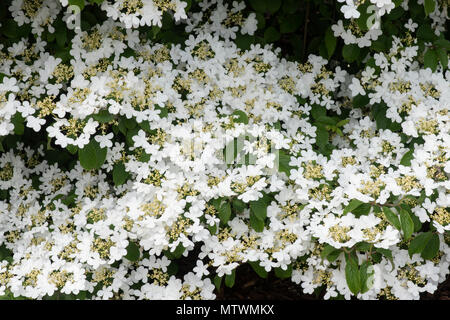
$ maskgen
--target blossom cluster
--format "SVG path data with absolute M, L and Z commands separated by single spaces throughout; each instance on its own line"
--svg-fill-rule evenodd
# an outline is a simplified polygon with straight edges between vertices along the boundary
M 355 295 L 346 281 L 347 255 L 352 251 L 359 263 L 371 262 L 371 282 L 366 291 L 356 294 L 359 299 L 418 299 L 421 292 L 433 292 L 449 273 L 450 257 L 450 160 L 450 71 L 422 69 L 416 59 L 418 47 L 395 37 L 390 53 L 378 53 L 361 73 L 352 75 L 339 66 L 331 68 L 323 58 L 311 54 L 304 65 L 279 57 L 280 50 L 253 44 L 249 50 L 240 50 L 233 41 L 237 33 L 252 34 L 257 29 L 254 15 L 242 18 L 243 3 L 228 7 L 220 1 L 202 1 L 202 11 L 186 19 L 186 28 L 192 35 L 181 45 L 154 44 L 131 26 L 157 24 L 160 16 L 120 12 L 120 2 L 104 1 L 102 7 L 108 14 L 108 19 L 86 31 L 78 30 L 71 41 L 70 62 L 51 55 L 40 36 L 0 48 L 0 136 L 11 136 L 21 123 L 49 143 L 30 147 L 25 141 L 0 154 L 0 293 L 39 299 L 59 293 L 94 299 L 215 299 L 213 277 L 231 277 L 243 263 L 251 263 L 262 272 L 290 272 L 291 279 L 309 293 L 322 286 L 326 289 L 325 299 L 342 296 L 348 299 Z M 437 254 L 430 259 L 407 252 L 413 235 L 420 231 L 425 224 L 438 239 Z M 80 157 L 67 166 L 46 158 L 51 148 Z M 92 147 L 91 158 L 104 158 L 98 167 L 85 165 L 81 154 Z M 195 261 L 183 275 L 176 270 L 177 262 L 184 257 Z M 415 226 L 408 236 L 403 226 L 405 213 Z M 388 10 L 390 1 L 375 1 L 380 9 Z M 331 248 L 337 253 L 333 260 L 323 253 Z M 178 12 L 180 1 L 172 1 L 171 10 Z M 366 99 L 360 107 L 353 106 L 354 99 Z M 144 7 L 154 1 L 135 1 Z
M 334 36 L 342 38 L 346 44 L 355 44 L 362 48 L 371 46 L 372 42 L 378 39 L 383 33 L 381 25 L 381 18 L 391 12 L 396 6 L 395 1 L 389 0 L 338 0 L 346 3 L 341 6 L 340 10 L 344 15 L 345 20 L 338 20 L 336 24 L 332 25 Z M 437 36 L 445 30 L 445 25 L 448 18 L 448 12 L 449 6 L 447 2 L 443 1 L 437 1 L 433 12 L 429 13 L 432 20 L 431 26 Z M 401 8 L 408 12 L 410 0 L 399 0 L 397 6 Z M 413 32 L 417 26 L 411 19 L 405 27 Z M 417 0 L 418 5 L 424 5 L 424 0 Z

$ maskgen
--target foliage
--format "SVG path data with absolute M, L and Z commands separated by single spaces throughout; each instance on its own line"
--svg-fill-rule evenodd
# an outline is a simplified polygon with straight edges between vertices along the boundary
M 238 266 L 247 262 L 262 279 L 272 272 L 279 278 L 290 278 L 308 293 L 326 290 L 325 298 L 396 299 L 418 299 L 421 291 L 433 292 L 449 272 L 450 250 L 449 176 L 450 172 L 448 38 L 448 2 L 431 0 L 372 0 L 368 1 L 288 0 L 209 1 L 181 0 L 4 0 L 0 2 L 0 233 L 0 292 L 4 299 L 132 299 L 213 299 L 219 286 L 234 287 Z M 178 270 L 183 256 L 195 262 L 185 275 Z

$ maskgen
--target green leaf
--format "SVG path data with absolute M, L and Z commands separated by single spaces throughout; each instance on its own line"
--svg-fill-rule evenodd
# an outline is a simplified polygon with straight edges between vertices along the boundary
M 410 215 L 407 211 L 402 208 L 400 210 L 400 220 L 401 228 L 403 232 L 404 237 L 407 241 L 410 238 L 414 230 L 414 223 Z
M 262 232 L 264 229 L 264 221 L 259 219 L 256 216 L 253 212 L 250 212 L 250 226 L 257 232 Z
M 431 25 L 427 23 L 424 23 L 419 26 L 416 33 L 418 38 L 418 39 L 426 41 L 433 41 L 436 37 L 432 28 L 431 29 Z
M 394 263 L 392 253 L 392 251 L 387 249 L 379 248 L 375 248 L 375 251 L 381 254 L 387 258 L 391 263 L 392 264 L 392 268 L 394 268 Z
M 107 153 L 107 148 L 101 148 L 98 142 L 93 139 L 87 144 L 82 148 L 84 149 L 79 149 L 78 152 L 79 160 L 82 167 L 87 170 L 99 169 L 105 161 Z
M 319 123 L 325 125 L 335 126 L 336 125 L 336 121 L 332 118 L 327 116 L 321 116 L 316 119 L 316 121 Z
M 341 250 L 334 247 L 328 244 L 327 243 L 324 247 L 324 248 L 321 253 L 321 257 L 322 259 L 326 259 L 330 262 L 331 262 L 335 261 L 340 254 L 341 252 Z
M 13 39 L 19 39 L 26 36 L 30 30 L 28 25 L 23 25 L 19 27 L 16 21 L 12 19 L 8 19 L 6 20 L 2 20 L 2 25 L 0 28 L 1 32 L 8 38 Z
M 338 122 L 337 121 L 336 127 L 342 127 L 346 125 L 350 120 L 349 119 L 345 119 L 343 120 L 342 120 Z
M 234 269 L 230 275 L 225 275 L 225 285 L 230 288 L 232 288 L 233 287 L 235 282 L 235 278 L 236 270 Z
M 414 157 L 413 155 L 414 151 L 415 150 L 411 149 L 409 151 L 405 153 L 400 162 L 400 164 L 405 166 L 409 166 L 411 165 L 411 161 Z
M 410 243 L 408 248 L 408 252 L 411 258 L 414 254 L 418 253 L 422 253 L 422 252 L 427 245 L 428 243 L 431 239 L 433 234 L 432 232 L 425 232 L 416 236 Z
M 274 14 L 275 13 L 280 9 L 282 0 L 261 0 L 266 2 L 266 9 L 270 14 Z
M 363 203 L 363 204 L 354 209 L 353 209 L 352 213 L 358 218 L 362 216 L 363 215 L 368 215 L 372 207 L 372 205 L 368 203 Z
M 293 168 L 293 167 L 289 165 L 289 164 L 291 157 L 290 155 L 283 150 L 279 150 L 278 155 L 278 171 L 280 172 L 284 172 L 289 178 L 290 172 Z
M 69 0 L 69 5 L 73 5 L 78 6 L 80 10 L 83 10 L 85 6 L 85 1 L 83 0 Z
M 370 99 L 369 98 L 367 95 L 363 95 L 359 94 L 358 95 L 354 97 L 352 101 L 355 108 L 362 108 L 369 104 Z
M 322 117 L 326 117 L 326 112 L 327 112 L 325 107 L 317 104 L 313 104 L 310 111 L 310 114 L 314 120 L 317 120 Z
M 266 219 L 267 215 L 267 208 L 268 204 L 262 198 L 256 201 L 250 201 L 250 209 L 255 216 L 260 220 L 263 221 Z
M 433 12 L 434 12 L 436 4 L 435 0 L 425 0 L 424 2 L 425 14 L 428 15 Z
M 440 241 L 438 234 L 434 233 L 433 233 L 430 239 L 423 250 L 421 254 L 422 258 L 427 260 L 431 260 L 432 259 L 436 256 L 439 251 Z
M 359 56 L 360 52 L 360 48 L 355 44 L 351 44 L 347 45 L 344 45 L 343 50 L 342 48 L 342 53 L 344 60 L 350 63 L 356 61 Z
M 329 141 L 329 134 L 325 127 L 324 126 L 316 125 L 317 128 L 316 133 L 316 144 L 322 152 L 323 151 L 324 151 Z
M 284 0 L 283 3 L 282 8 L 284 12 L 288 14 L 292 14 L 296 12 L 298 8 L 301 3 L 297 0 Z
M 372 264 L 368 261 L 364 261 L 360 267 L 359 273 L 360 275 L 360 288 L 361 293 L 364 293 L 368 291 L 373 286 L 374 282 L 374 269 Z
M 130 241 L 126 249 L 127 251 L 127 255 L 126 253 L 125 258 L 129 260 L 134 262 L 139 260 L 140 256 L 139 246 L 135 243 Z
M 182 255 L 184 252 L 186 248 L 181 244 L 183 243 L 179 243 L 176 248 L 172 251 L 171 250 L 173 249 L 167 250 L 166 250 L 163 252 L 166 257 L 172 260 L 175 259 L 179 259 Z
M 64 27 L 59 27 L 61 28 L 56 28 L 55 35 L 56 41 L 58 46 L 60 47 L 64 47 L 67 39 L 67 29 Z
M 424 57 L 424 64 L 425 68 L 430 68 L 433 72 L 436 70 L 438 63 L 438 57 L 436 51 L 433 49 L 428 49 L 425 54 Z
M 346 207 L 344 208 L 343 213 L 344 215 L 348 213 L 349 212 L 353 212 L 353 210 L 365 203 L 361 201 L 356 199 L 352 199 Z
M 73 155 L 75 155 L 77 153 L 78 149 L 78 147 L 74 145 L 70 144 L 68 144 L 66 148 L 67 151 Z
M 98 121 L 100 123 L 107 123 L 113 120 L 114 116 L 110 114 L 108 110 L 104 109 L 101 109 L 98 114 L 93 115 L 94 120 Z
M 258 0 L 249 0 L 251 7 L 256 11 L 261 13 L 265 13 L 266 11 L 266 1 Z
M 241 213 L 247 208 L 247 204 L 243 202 L 243 201 L 236 198 L 235 197 L 232 201 L 232 205 L 234 210 L 240 213 Z
M 220 290 L 222 279 L 224 277 L 220 277 L 217 275 L 215 276 L 213 281 L 216 288 L 216 290 Z
M 248 263 L 249 263 L 253 270 L 257 273 L 259 277 L 266 279 L 268 275 L 267 270 L 266 272 L 265 268 L 260 266 L 259 262 L 256 261 L 256 262 L 249 261 Z
M 413 222 L 414 226 L 413 232 L 418 232 L 422 227 L 422 223 L 421 223 L 419 218 L 413 213 L 410 206 L 404 203 L 403 202 L 400 206 L 406 211 L 407 211 L 411 218 Z
M 392 210 L 389 208 L 385 206 L 384 205 L 383 210 L 384 214 L 386 218 L 396 229 L 401 230 L 401 226 L 400 221 L 397 214 Z
M 363 241 L 361 242 L 360 242 L 355 245 L 355 249 L 358 251 L 367 252 L 369 252 L 373 246 L 374 245 L 367 242 Z
M 271 43 L 279 40 L 280 38 L 280 34 L 278 30 L 273 27 L 269 27 L 265 30 L 264 35 L 264 41 L 267 43 Z
M 283 34 L 292 33 L 296 31 L 301 25 L 302 20 L 297 18 L 299 17 L 295 15 L 288 15 L 281 21 L 280 26 L 280 33 Z
M 179 269 L 179 267 L 177 263 L 173 261 L 172 261 L 167 268 L 167 274 L 168 272 L 169 276 L 176 275 Z
M 450 50 L 450 41 L 446 39 L 436 39 L 438 40 L 434 41 L 434 45 L 437 47 L 439 47 L 445 49 Z
M 229 221 L 231 214 L 231 207 L 229 202 L 224 202 L 220 207 L 218 211 L 218 216 L 221 222 L 225 225 Z
M 448 61 L 449 63 L 448 55 L 447 51 L 444 49 L 442 50 L 437 50 L 437 53 L 440 61 L 443 68 L 443 69 L 447 69 L 448 67 Z
M 244 112 L 240 110 L 235 110 L 232 115 L 233 115 L 234 121 L 234 122 L 239 123 L 241 123 L 248 124 L 249 120 L 247 114 Z
M 387 105 L 383 103 L 379 103 L 381 104 L 376 104 L 372 106 L 372 114 L 375 120 L 377 125 L 377 129 L 389 129 L 393 131 L 401 130 L 401 126 L 399 123 L 393 122 L 386 115 L 387 109 Z
M 12 124 L 13 122 L 14 128 L 14 133 L 17 135 L 23 135 L 24 133 L 25 126 L 24 125 L 24 119 L 21 114 L 22 113 L 17 112 L 11 119 Z
M 292 273 L 292 268 L 293 270 L 292 264 L 288 266 L 286 270 L 284 270 L 281 268 L 276 268 L 274 269 L 275 273 L 276 276 L 281 279 L 286 279 L 290 277 L 291 277 Z
M 122 185 L 127 179 L 130 175 L 126 170 L 123 162 L 119 162 L 114 165 L 112 173 L 113 177 L 113 181 L 116 186 Z
M 337 42 L 337 40 L 331 28 L 328 28 L 325 34 L 325 45 L 327 50 L 328 56 L 329 59 L 333 54 L 336 48 Z
M 242 50 L 246 50 L 250 49 L 251 44 L 254 44 L 255 40 L 255 37 L 247 34 L 245 35 L 238 33 L 236 36 L 235 42 L 237 47 Z
M 345 271 L 346 281 L 348 286 L 350 290 L 355 296 L 360 292 L 361 288 L 361 277 L 358 264 L 355 258 L 346 256 L 346 264 Z

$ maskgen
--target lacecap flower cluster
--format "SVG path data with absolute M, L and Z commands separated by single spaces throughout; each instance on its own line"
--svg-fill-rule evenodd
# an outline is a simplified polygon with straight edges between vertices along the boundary
M 434 292 L 449 272 L 450 257 L 449 136 L 450 72 L 442 70 L 421 69 L 416 60 L 417 47 L 395 38 L 390 53 L 378 53 L 363 71 L 353 76 L 340 67 L 329 68 L 325 59 L 312 55 L 304 65 L 283 59 L 271 46 L 252 45 L 249 50 L 240 50 L 233 41 L 237 34 L 253 34 L 256 29 L 255 16 L 242 14 L 245 6 L 236 2 L 231 7 L 219 1 L 202 1 L 202 11 L 186 17 L 182 1 L 104 1 L 101 7 L 110 18 L 86 31 L 79 30 L 71 41 L 70 62 L 47 53 L 45 41 L 38 36 L 44 25 L 30 16 L 29 4 L 40 4 L 46 29 L 67 1 L 14 1 L 10 9 L 17 22 L 31 24 L 36 33 L 35 42 L 25 38 L 7 47 L 0 44 L 0 136 L 10 136 L 24 127 L 46 137 L 48 144 L 29 146 L 22 142 L 0 154 L 0 293 L 39 299 L 61 293 L 82 299 L 215 299 L 215 281 L 233 277 L 239 264 L 249 263 L 262 274 L 271 271 L 288 274 L 307 294 L 322 286 L 326 288 L 325 299 L 341 296 L 365 299 L 418 299 L 421 292 Z M 160 23 L 159 11 L 172 10 L 175 19 L 183 19 L 190 36 L 182 45 L 156 44 L 143 38 L 135 27 Z M 436 254 L 428 259 L 409 250 L 412 238 L 424 225 L 428 225 L 433 238 L 437 238 Z M 369 280 L 357 295 L 348 285 L 347 265 L 356 259 L 358 265 L 369 266 Z M 68 167 L 46 159 L 51 148 L 73 155 L 75 160 Z M 180 256 L 195 260 L 193 266 L 181 275 L 176 269 Z M 374 1 L 381 12 L 388 11 L 392 1 Z M 358 109 L 351 104 L 356 98 L 366 102 Z

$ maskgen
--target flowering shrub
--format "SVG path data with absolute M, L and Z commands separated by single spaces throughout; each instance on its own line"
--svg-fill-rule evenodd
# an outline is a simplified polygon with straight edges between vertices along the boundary
M 281 278 L 290 278 L 309 294 L 322 287 L 326 298 L 418 299 L 421 292 L 433 292 L 449 273 L 450 255 L 450 154 L 450 79 L 445 25 L 449 4 L 444 1 L 347 0 L 331 13 L 331 3 L 307 0 L 306 18 L 298 19 L 313 29 L 312 47 L 285 45 L 288 59 L 270 43 L 294 42 L 298 28 L 295 16 L 303 10 L 296 1 L 255 1 L 244 2 L 160 0 L 14 0 L 1 2 L 0 77 L 0 293 L 7 298 L 146 299 L 214 299 L 216 286 L 233 286 L 237 267 L 248 262 L 262 278 L 272 271 Z M 325 18 L 342 14 L 320 31 L 310 16 L 316 6 Z M 177 269 L 184 256 L 194 262 L 185 273 Z

